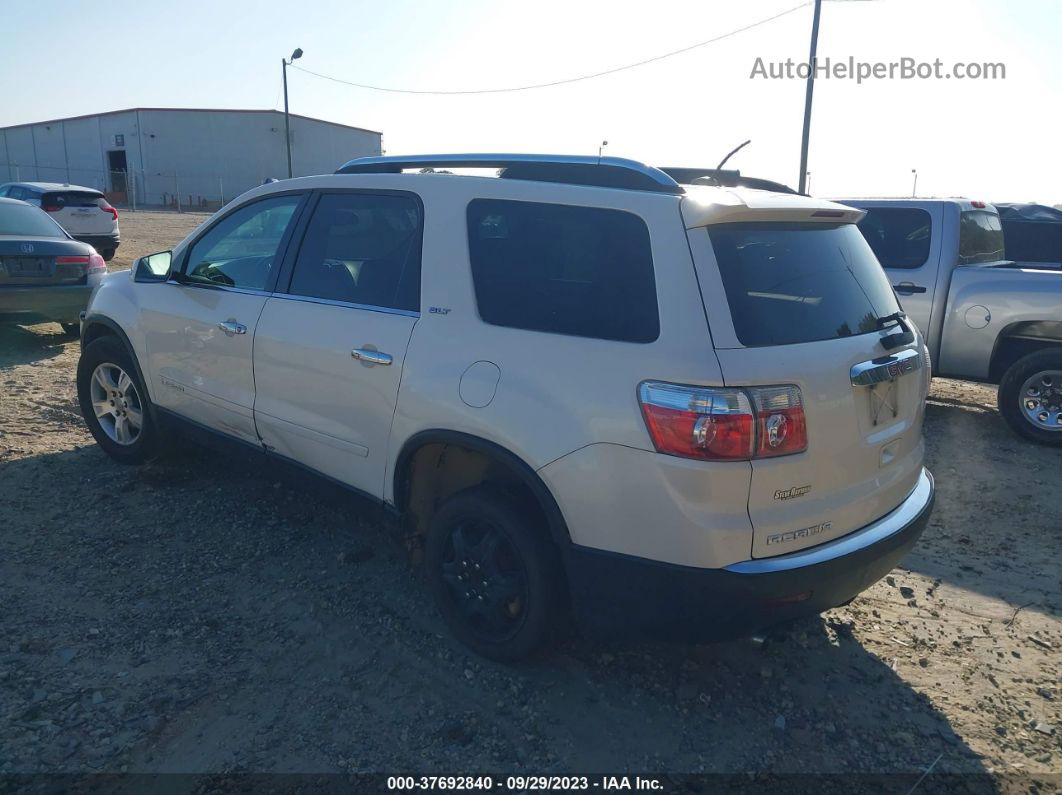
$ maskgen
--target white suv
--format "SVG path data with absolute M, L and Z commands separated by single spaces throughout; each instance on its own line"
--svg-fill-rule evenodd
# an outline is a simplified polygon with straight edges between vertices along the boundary
M 301 465 L 403 513 L 423 540 L 426 575 L 445 622 L 462 641 L 483 655 L 512 660 L 542 645 L 569 609 L 586 628 L 705 640 L 743 635 L 847 602 L 890 570 L 919 538 L 933 504 L 933 479 L 923 467 L 922 418 L 929 375 L 921 336 L 908 328 L 884 273 L 855 225 L 862 211 L 802 196 L 678 183 L 663 171 L 619 158 L 498 155 L 455 155 L 353 160 L 333 175 L 305 177 L 261 186 L 236 199 L 175 249 L 138 260 L 131 274 L 110 274 L 94 294 L 83 324 L 77 391 L 89 428 L 106 453 L 132 464 L 161 449 L 170 426 L 200 428 Z M 497 168 L 497 176 L 402 172 L 428 168 Z
M 117 209 L 111 205 L 100 191 L 90 188 L 68 184 L 37 182 L 20 182 L 0 185 L 0 197 L 19 199 L 39 207 L 49 213 L 54 220 L 75 239 L 93 246 L 105 261 L 109 261 L 113 258 L 120 243 Z

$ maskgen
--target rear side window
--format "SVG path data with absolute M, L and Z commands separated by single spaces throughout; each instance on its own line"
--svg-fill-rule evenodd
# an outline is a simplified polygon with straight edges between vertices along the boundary
M 959 248 L 959 265 L 998 261 L 1004 257 L 1004 235 L 998 214 L 987 210 L 964 210 L 960 215 Z
M 860 231 L 852 224 L 836 225 L 787 223 L 739 223 L 708 227 L 738 340 L 746 347 L 783 345 L 838 338 L 877 331 L 879 318 L 900 310 L 886 275 Z
M 289 290 L 291 294 L 372 306 L 414 311 L 419 310 L 422 219 L 419 203 L 409 195 L 345 194 L 324 194 L 317 205 L 307 228 L 296 262 Z
M 921 267 L 928 260 L 931 237 L 931 216 L 925 209 L 895 207 L 891 208 L 866 208 L 866 216 L 857 225 L 882 266 L 887 268 L 914 269 Z
M 99 207 L 103 197 L 100 193 L 79 191 L 52 191 L 44 193 L 41 199 L 42 205 L 59 209 L 81 207 Z
M 659 319 L 649 233 L 644 221 L 636 215 L 617 210 L 528 202 L 480 199 L 470 202 L 467 215 L 471 266 L 479 315 L 488 324 L 566 335 L 639 343 L 653 342 L 659 335 Z

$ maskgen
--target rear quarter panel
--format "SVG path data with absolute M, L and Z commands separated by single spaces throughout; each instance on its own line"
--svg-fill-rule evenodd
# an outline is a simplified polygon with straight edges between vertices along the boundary
M 406 440 L 418 432 L 442 428 L 467 433 L 501 445 L 536 470 L 582 447 L 607 442 L 641 450 L 653 450 L 637 401 L 637 386 L 642 380 L 655 379 L 708 384 L 721 384 L 720 369 L 711 344 L 676 196 L 495 179 L 441 177 L 404 181 L 403 175 L 379 175 L 370 184 L 417 191 L 424 200 L 425 222 L 421 314 L 410 341 L 391 437 L 385 499 L 393 501 L 394 463 Z M 486 324 L 479 316 L 469 261 L 466 206 L 475 197 L 613 208 L 641 215 L 649 228 L 656 280 L 661 332 L 656 342 L 642 344 L 536 332 Z M 476 362 L 491 362 L 500 372 L 493 400 L 478 409 L 465 404 L 460 395 L 461 376 Z
M 980 380 L 989 379 L 991 359 L 999 338 L 1015 323 L 1030 321 L 1062 321 L 1062 271 L 984 266 L 959 266 L 953 273 L 944 325 L 940 354 L 934 370 L 935 374 Z

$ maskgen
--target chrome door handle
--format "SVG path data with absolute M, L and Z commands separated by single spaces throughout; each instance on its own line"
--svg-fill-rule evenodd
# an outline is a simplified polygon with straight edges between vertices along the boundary
M 234 321 L 218 322 L 218 328 L 229 335 L 242 335 L 247 333 L 247 326 Z
M 389 354 L 375 350 L 365 349 L 355 349 L 350 352 L 354 359 L 370 364 L 387 365 L 391 365 L 393 361 L 393 357 Z

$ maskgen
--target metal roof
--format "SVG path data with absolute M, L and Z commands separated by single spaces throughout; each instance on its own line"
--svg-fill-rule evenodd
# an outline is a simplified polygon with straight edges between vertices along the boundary
M 112 115 L 140 112 L 183 112 L 206 113 L 244 113 L 251 114 L 272 113 L 283 115 L 283 111 L 272 109 L 209 108 L 138 107 L 130 108 L 24 123 L 0 127 L 0 131 L 58 123 Z M 383 134 L 379 131 L 373 130 L 297 114 L 290 113 L 290 117 L 341 127 L 347 129 L 379 135 Z

